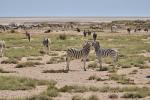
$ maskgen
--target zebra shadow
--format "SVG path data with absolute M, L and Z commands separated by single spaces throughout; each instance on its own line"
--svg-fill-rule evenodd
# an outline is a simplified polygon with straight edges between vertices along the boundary
M 43 70 L 42 74 L 43 73 L 63 73 L 76 72 L 80 70 L 68 70 L 70 71 L 63 69 L 55 70 L 51 69 L 49 70 Z

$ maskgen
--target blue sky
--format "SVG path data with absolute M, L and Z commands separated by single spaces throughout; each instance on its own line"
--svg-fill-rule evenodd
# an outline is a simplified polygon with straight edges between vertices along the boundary
M 150 16 L 150 0 L 0 0 L 0 17 L 14 17 L 33 16 Z

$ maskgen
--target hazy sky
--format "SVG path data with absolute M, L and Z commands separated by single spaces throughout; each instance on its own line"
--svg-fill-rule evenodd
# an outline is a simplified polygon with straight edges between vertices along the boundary
M 32 16 L 150 16 L 150 0 L 0 0 L 0 17 L 6 17 Z

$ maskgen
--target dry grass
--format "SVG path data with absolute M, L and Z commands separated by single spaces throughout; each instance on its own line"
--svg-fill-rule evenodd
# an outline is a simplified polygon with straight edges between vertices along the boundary
M 6 71 L 0 68 L 0 73 L 17 73 L 14 71 Z
M 6 59 L 8 60 L 4 60 L 0 63 L 3 64 L 17 64 L 18 62 L 18 60 L 14 59 Z
M 20 68 L 29 67 L 36 67 L 36 65 L 42 65 L 42 63 L 36 62 L 22 62 L 24 63 L 20 63 L 16 65 L 16 68 Z
M 68 71 L 63 69 L 61 70 L 56 70 L 50 69 L 52 70 L 44 70 L 43 73 L 68 73 Z
M 12 76 L 0 76 L 0 82 L 1 86 L 0 84 L 0 90 L 26 90 L 35 88 L 36 85 L 46 85 L 50 83 L 46 81 L 41 81 L 33 79 L 25 78 L 16 77 Z
M 132 80 L 128 78 L 127 79 L 124 75 L 110 74 L 110 76 L 109 76 L 111 80 L 117 81 L 117 83 L 126 84 L 134 84 L 134 80 Z
M 89 77 L 88 80 L 92 80 L 101 81 L 106 81 L 108 79 L 103 79 L 95 75 L 93 75 Z

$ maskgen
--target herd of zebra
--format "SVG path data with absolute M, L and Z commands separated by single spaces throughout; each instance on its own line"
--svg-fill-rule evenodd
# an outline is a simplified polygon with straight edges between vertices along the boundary
M 118 51 L 111 49 L 105 49 L 101 48 L 101 47 L 98 41 L 96 41 L 97 35 L 96 33 L 93 33 L 93 41 L 85 41 L 85 44 L 84 44 L 82 49 L 71 48 L 66 51 L 66 70 L 69 71 L 69 67 L 70 61 L 72 58 L 78 59 L 82 58 L 83 59 L 84 67 L 84 71 L 86 71 L 86 62 L 88 55 L 89 55 L 91 46 L 94 47 L 97 58 L 99 62 L 100 68 L 101 71 L 102 67 L 102 59 L 103 57 L 107 57 L 108 56 L 112 58 L 114 64 L 113 65 L 115 66 L 118 59 Z M 45 52 L 46 51 L 48 51 L 47 53 L 49 52 L 50 48 L 51 40 L 48 38 L 44 38 L 42 42 L 44 48 L 46 48 Z M 0 49 L 1 57 L 5 56 L 4 55 L 4 52 L 6 45 L 4 40 L 1 40 L 0 43 Z M 26 35 L 30 43 L 31 36 L 30 33 L 26 32 Z
M 149 32 L 148 27 L 145 27 L 146 24 L 143 24 L 135 23 L 135 25 L 130 25 L 130 26 L 127 24 L 119 24 L 111 22 L 112 23 L 84 23 L 84 24 L 72 22 L 67 22 L 69 23 L 65 22 L 67 23 L 46 23 L 48 24 L 44 23 L 31 23 L 18 24 L 18 25 L 14 23 L 6 25 L 0 25 L 0 32 L 6 32 L 13 31 L 11 32 L 15 31 L 22 32 L 22 30 L 28 30 L 34 32 L 40 32 L 49 33 L 55 31 L 57 32 L 62 31 L 75 31 L 80 32 L 84 30 L 82 29 L 84 29 L 88 30 L 89 29 L 93 31 L 100 32 L 102 32 L 110 30 L 110 32 L 119 32 L 119 30 L 125 30 L 129 33 L 131 33 L 131 31 L 138 32 L 142 31 L 142 30 L 146 32 Z M 90 31 L 87 31 L 88 35 L 91 34 Z

